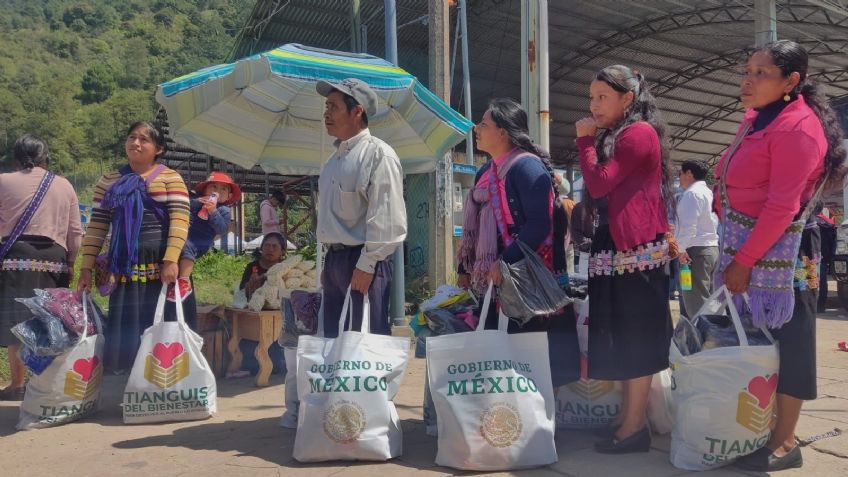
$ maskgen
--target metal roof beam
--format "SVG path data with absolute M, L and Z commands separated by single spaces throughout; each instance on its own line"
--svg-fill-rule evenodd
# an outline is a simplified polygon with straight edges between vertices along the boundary
M 737 66 L 749 53 L 752 49 L 745 48 L 732 51 L 728 53 L 696 62 L 674 74 L 661 79 L 656 82 L 652 91 L 658 98 L 671 91 L 699 78 L 703 78 L 715 72 Z M 808 49 L 809 56 L 839 55 L 844 53 L 842 49 L 848 46 L 848 39 L 831 39 L 824 42 L 816 40 L 802 40 L 797 42 Z M 835 49 L 833 43 L 842 45 Z
M 724 104 L 711 111 L 705 115 L 690 123 L 681 130 L 677 131 L 671 136 L 672 142 L 672 146 L 674 147 L 688 140 L 692 140 L 693 136 L 705 128 L 711 126 L 717 122 L 725 120 L 733 114 L 733 109 L 737 112 L 743 112 L 739 107 L 739 101 L 735 100 Z M 816 78 L 820 76 L 825 78 L 829 78 L 836 74 L 836 78 L 842 78 L 848 75 L 844 70 L 834 72 L 830 71 L 810 74 L 810 78 Z
M 654 18 L 636 25 L 628 25 L 604 38 L 595 40 L 585 47 L 569 53 L 555 61 L 560 67 L 551 72 L 551 86 L 576 70 L 578 66 L 584 65 L 601 56 L 608 56 L 609 52 L 631 42 L 663 33 L 710 24 L 743 22 L 753 22 L 753 9 L 747 5 L 722 4 L 718 7 L 706 8 L 697 8 L 690 11 L 673 13 L 663 17 Z M 848 18 L 837 22 L 826 16 L 826 22 L 814 22 L 798 20 L 797 15 L 803 11 L 812 15 L 823 10 L 819 7 L 811 6 L 782 4 L 777 6 L 778 22 L 784 24 L 789 23 L 778 19 L 781 13 L 786 12 L 790 17 L 807 25 L 841 26 Z

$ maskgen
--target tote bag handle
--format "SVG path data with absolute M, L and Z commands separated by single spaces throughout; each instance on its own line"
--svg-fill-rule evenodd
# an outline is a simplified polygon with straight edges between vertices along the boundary
M 79 340 L 85 340 L 88 336 L 88 325 L 92 320 L 92 316 L 95 326 L 96 334 L 102 334 L 102 323 L 98 315 L 90 310 L 94 307 L 91 304 L 91 294 L 86 290 L 84 290 L 81 296 L 84 324 L 82 333 Z
M 475 332 L 485 331 L 485 325 L 491 302 L 494 288 L 493 282 L 489 281 L 488 288 L 484 298 L 479 320 Z M 508 317 L 501 311 L 499 311 L 498 327 L 498 331 L 505 332 L 507 331 L 508 323 Z
M 163 283 L 157 303 L 157 305 L 154 316 L 153 325 L 164 322 L 164 310 L 168 285 Z M 175 303 L 177 322 L 186 327 L 182 303 L 182 299 L 178 284 L 175 284 Z
M 347 290 L 341 313 L 339 320 L 338 327 L 339 331 L 350 331 L 353 326 L 353 307 L 351 301 L 351 287 L 349 286 Z M 361 327 L 359 331 L 364 334 L 370 333 L 370 305 L 367 293 L 363 295 L 362 320 Z M 349 318 L 349 327 L 345 323 L 347 318 Z

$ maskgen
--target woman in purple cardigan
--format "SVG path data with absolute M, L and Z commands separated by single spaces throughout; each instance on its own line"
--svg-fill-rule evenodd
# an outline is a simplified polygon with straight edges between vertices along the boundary
M 672 330 L 668 298 L 669 278 L 667 267 L 669 257 L 668 226 L 667 215 L 673 206 L 664 123 L 659 119 L 655 101 L 643 76 L 625 66 L 617 65 L 602 69 L 590 85 L 590 107 L 592 116 L 576 123 L 577 141 L 585 186 L 598 224 L 592 242 L 589 266 L 589 295 L 590 305 L 588 373 L 591 378 L 622 381 L 623 394 L 622 411 L 596 446 L 598 452 L 614 454 L 649 451 L 651 440 L 645 416 L 652 375 L 668 367 L 668 356 Z

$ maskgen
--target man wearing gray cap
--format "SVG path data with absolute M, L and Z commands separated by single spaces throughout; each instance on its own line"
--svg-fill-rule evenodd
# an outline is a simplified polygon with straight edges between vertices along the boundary
M 358 330 L 361 325 L 363 294 L 368 293 L 370 305 L 370 329 L 372 333 L 390 334 L 390 325 L 388 311 L 390 284 L 392 277 L 392 254 L 406 237 L 406 211 L 400 162 L 396 153 L 388 144 L 370 134 L 367 120 L 376 116 L 378 101 L 376 93 L 365 83 L 357 79 L 351 78 L 335 83 L 321 81 L 316 85 L 317 92 L 326 98 L 323 118 L 328 134 L 336 138 L 336 151 L 322 167 L 319 179 L 319 197 L 317 215 L 317 238 L 328 247 L 321 279 L 324 295 L 325 337 L 338 337 L 338 323 L 347 289 L 351 288 L 353 312 L 353 329 Z

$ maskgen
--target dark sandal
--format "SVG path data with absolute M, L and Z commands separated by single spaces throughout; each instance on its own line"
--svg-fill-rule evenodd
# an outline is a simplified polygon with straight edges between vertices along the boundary
M 0 391 L 0 401 L 23 401 L 26 390 L 26 386 L 20 386 L 22 387 L 12 388 L 11 387 L 1 390 Z

